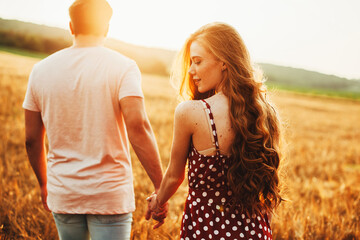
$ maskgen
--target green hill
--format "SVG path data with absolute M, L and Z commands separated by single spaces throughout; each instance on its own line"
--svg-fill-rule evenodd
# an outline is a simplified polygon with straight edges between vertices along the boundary
M 267 79 L 267 85 L 271 88 L 276 88 L 293 91 L 314 94 L 360 99 L 360 80 L 351 80 L 332 75 L 328 75 L 308 70 L 281 66 L 264 63 L 259 63 Z M 68 30 L 25 22 L 14 20 L 0 19 L 0 50 L 5 50 L 17 53 L 22 49 L 29 50 L 23 54 L 38 56 L 45 56 L 66 47 L 72 46 L 72 36 Z M 176 52 L 158 48 L 149 48 L 126 43 L 115 39 L 107 38 L 105 45 L 108 47 L 118 51 L 127 56 L 135 60 L 142 72 L 147 73 L 163 75 L 168 75 Z
M 355 98 L 360 99 L 360 80 L 351 80 L 344 78 L 339 77 L 332 75 L 328 75 L 316 72 L 303 69 L 281 66 L 263 63 L 260 63 L 261 69 L 262 68 L 267 79 L 267 82 L 269 86 L 293 91 L 297 91 L 306 93 L 310 93 L 334 96 Z
M 72 37 L 69 31 L 64 29 L 14 20 L 0 19 L 0 45 L 4 51 L 5 50 L 4 46 L 12 48 L 9 51 L 16 52 L 16 49 L 25 49 L 31 51 L 49 54 L 53 53 L 61 49 L 71 46 L 72 42 Z M 138 46 L 127 43 L 114 39 L 108 38 L 105 43 L 105 46 L 114 49 L 135 60 L 142 72 L 164 75 L 168 75 L 175 53 L 174 51 Z

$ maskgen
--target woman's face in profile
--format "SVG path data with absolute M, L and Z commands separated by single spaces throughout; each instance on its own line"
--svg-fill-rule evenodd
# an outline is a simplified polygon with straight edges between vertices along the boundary
M 199 92 L 203 93 L 213 89 L 217 91 L 223 78 L 223 63 L 215 58 L 216 57 L 205 48 L 197 41 L 194 41 L 190 47 L 190 53 L 191 65 L 189 71 L 191 78 L 194 82 L 197 87 Z

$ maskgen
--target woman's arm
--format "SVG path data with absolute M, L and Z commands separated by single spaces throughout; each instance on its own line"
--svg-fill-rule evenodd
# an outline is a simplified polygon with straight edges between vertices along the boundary
M 170 162 L 160 186 L 160 188 L 157 194 L 157 204 L 161 206 L 165 204 L 169 199 L 177 190 L 183 181 L 185 176 L 185 168 L 187 160 L 190 145 L 191 137 L 193 133 L 194 128 L 192 122 L 193 115 L 192 112 L 193 106 L 192 108 L 193 101 L 187 101 L 178 105 L 175 111 L 174 126 L 173 141 L 171 151 L 171 155 Z

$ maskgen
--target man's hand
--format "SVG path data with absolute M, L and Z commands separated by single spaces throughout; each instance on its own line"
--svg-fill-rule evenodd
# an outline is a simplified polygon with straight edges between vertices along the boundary
M 47 201 L 47 189 L 46 185 L 43 187 L 41 187 L 41 196 L 42 202 L 44 209 L 50 212 L 52 211 L 48 208 Z
M 150 218 L 150 216 L 155 220 L 159 222 L 152 228 L 154 229 L 159 228 L 163 223 L 164 225 L 164 220 L 167 216 L 168 208 L 168 203 L 166 203 L 161 206 L 160 207 L 156 198 L 157 196 L 156 194 L 152 194 L 151 196 L 147 198 L 148 204 L 148 209 L 145 217 L 148 221 Z
M 147 211 L 145 215 L 145 219 L 148 220 L 152 219 L 151 218 L 152 212 L 150 204 L 151 204 L 152 199 L 156 194 L 155 192 L 150 195 L 152 196 L 150 196 L 146 199 L 148 202 L 148 206 Z

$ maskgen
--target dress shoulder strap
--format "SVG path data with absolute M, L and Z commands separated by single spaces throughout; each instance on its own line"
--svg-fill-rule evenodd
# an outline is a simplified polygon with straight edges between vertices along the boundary
M 203 99 L 201 101 L 203 102 L 206 107 L 206 111 L 208 114 L 208 115 L 210 122 L 212 130 L 212 134 L 214 138 L 216 150 L 216 154 L 219 155 L 220 155 L 219 145 L 218 140 L 216 128 L 213 115 L 209 104 Z

